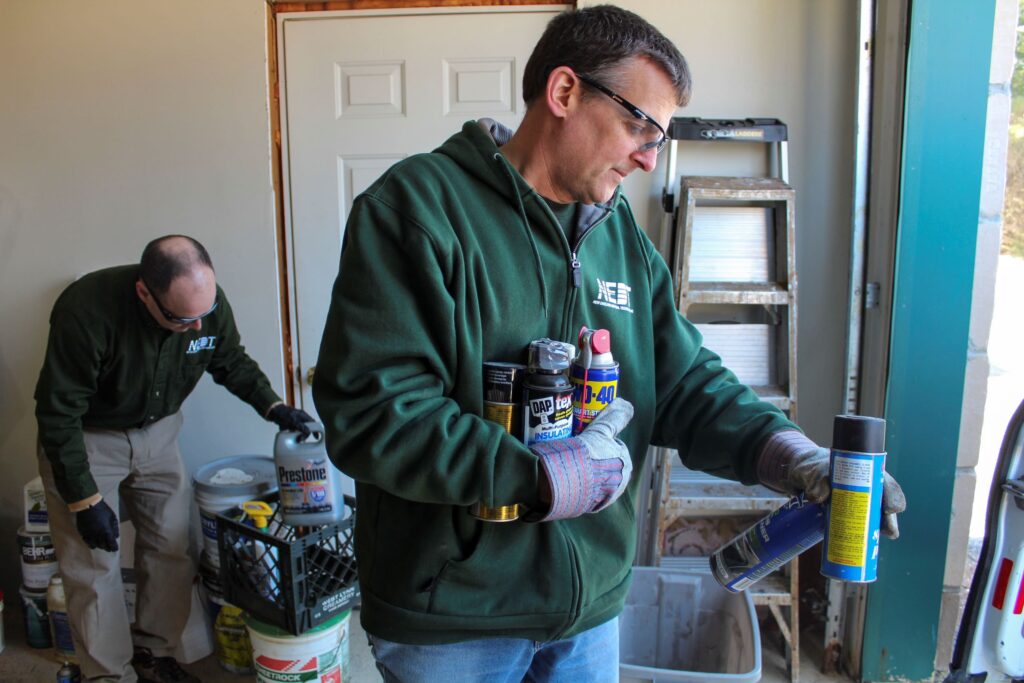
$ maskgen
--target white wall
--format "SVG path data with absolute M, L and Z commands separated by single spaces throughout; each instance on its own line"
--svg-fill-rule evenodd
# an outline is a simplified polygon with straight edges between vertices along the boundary
M 688 60 L 695 84 L 690 104 L 676 115 L 712 118 L 775 117 L 789 124 L 790 182 L 796 190 L 797 262 L 799 281 L 798 304 L 798 422 L 819 444 L 830 445 L 833 416 L 843 411 L 842 380 L 845 369 L 845 328 L 847 309 L 855 99 L 857 3 L 804 0 L 730 0 L 702 1 L 616 0 L 618 4 L 641 15 L 669 36 Z M 750 144 L 679 143 L 679 174 L 737 175 L 766 173 L 763 146 Z M 627 192 L 642 224 L 654 238 L 660 233 L 660 197 L 665 180 L 665 152 L 657 169 L 651 175 L 633 174 L 627 182 Z
M 265 6 L 260 0 L 202 0 L 146 1 L 4 0 L 0 5 L 0 335 L 0 543 L 13 544 L 21 512 L 20 486 L 36 474 L 33 390 L 45 348 L 48 313 L 56 296 L 77 274 L 112 265 L 136 262 L 145 243 L 155 236 L 179 231 L 198 238 L 211 252 L 220 282 L 231 300 L 245 344 L 281 394 L 284 387 L 268 124 Z M 187 404 L 182 449 L 191 468 L 214 457 L 247 452 L 270 453 L 274 429 L 227 392 L 206 379 Z M 15 596 L 20 577 L 12 552 L 0 566 L 0 589 Z

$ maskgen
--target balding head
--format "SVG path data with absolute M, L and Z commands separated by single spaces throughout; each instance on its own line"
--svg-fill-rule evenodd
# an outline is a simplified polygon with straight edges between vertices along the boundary
M 193 278 L 201 271 L 208 270 L 213 272 L 213 265 L 207 250 L 195 239 L 182 235 L 169 235 L 152 240 L 144 249 L 140 264 L 140 276 L 147 286 L 159 296 L 165 294 L 169 289 L 173 281 L 182 276 Z

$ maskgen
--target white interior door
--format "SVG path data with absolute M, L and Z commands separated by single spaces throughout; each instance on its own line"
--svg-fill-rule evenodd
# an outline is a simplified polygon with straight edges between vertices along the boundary
M 283 83 L 282 116 L 285 156 L 286 217 L 291 236 L 294 350 L 302 407 L 314 413 L 308 374 L 315 365 L 332 287 L 337 271 L 346 218 L 354 197 L 395 162 L 411 154 L 433 150 L 469 120 L 488 116 L 514 129 L 522 119 L 521 79 L 526 60 L 548 21 L 565 6 L 470 8 L 399 13 L 340 12 L 329 15 L 302 15 L 282 19 L 280 27 Z

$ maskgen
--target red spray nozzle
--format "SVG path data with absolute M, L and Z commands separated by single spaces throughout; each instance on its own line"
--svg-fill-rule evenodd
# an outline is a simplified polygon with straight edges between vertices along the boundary
M 610 352 L 610 332 L 606 329 L 591 329 L 584 326 L 581 329 L 578 338 L 578 346 L 582 349 L 589 343 L 589 350 L 596 354 L 602 354 Z

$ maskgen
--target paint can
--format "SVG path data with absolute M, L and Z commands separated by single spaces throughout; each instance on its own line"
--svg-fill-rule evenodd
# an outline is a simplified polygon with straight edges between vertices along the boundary
M 483 415 L 484 419 L 500 424 L 509 434 L 521 440 L 522 420 L 522 394 L 523 380 L 526 373 L 526 366 L 514 363 L 494 361 L 483 363 L 484 402 L 483 407 Z M 520 517 L 520 509 L 518 504 L 491 507 L 479 502 L 470 507 L 470 514 L 475 517 L 484 521 L 501 522 L 514 521 Z
M 52 641 L 48 617 L 47 601 L 45 592 L 32 591 L 23 586 L 19 590 L 22 603 L 24 629 L 28 646 L 35 649 L 44 649 L 52 647 Z
M 571 366 L 570 381 L 574 387 L 573 400 L 573 417 L 572 434 L 579 434 L 617 396 L 620 370 L 611 353 L 610 334 L 607 329 L 589 329 L 583 326 L 578 337 L 578 345 L 579 351 Z
M 826 577 L 851 582 L 865 583 L 876 581 L 885 461 L 886 455 L 884 451 L 885 421 L 880 418 L 852 415 L 835 416 L 830 467 L 831 494 L 826 517 L 825 544 L 822 555 L 821 571 Z
M 350 611 L 346 611 L 325 623 L 297 636 L 259 621 L 247 614 L 244 619 L 252 644 L 256 678 L 259 683 L 277 683 L 281 681 L 305 681 L 325 683 L 342 683 L 350 680 L 349 649 L 349 631 Z
M 573 388 L 566 375 L 575 349 L 570 344 L 545 338 L 531 342 L 529 349 L 529 358 L 523 386 L 523 438 L 526 445 L 571 437 Z
M 20 551 L 22 575 L 24 585 L 30 590 L 46 592 L 50 579 L 59 570 L 55 551 L 50 533 L 37 533 L 28 531 L 22 526 L 17 533 L 17 539 Z
M 717 581 L 730 592 L 741 592 L 822 540 L 824 533 L 825 512 L 824 506 L 806 500 L 806 496 L 802 493 L 775 510 L 711 555 L 709 559 L 712 573 Z
M 217 459 L 200 467 L 193 476 L 194 497 L 198 506 L 202 533 L 202 559 L 215 568 L 219 568 L 219 557 L 216 516 L 245 502 L 276 491 L 278 487 L 274 463 L 272 457 L 253 455 L 241 455 Z

